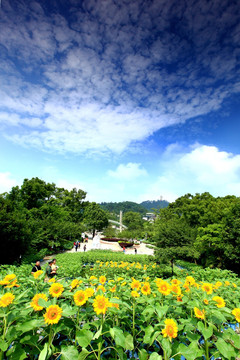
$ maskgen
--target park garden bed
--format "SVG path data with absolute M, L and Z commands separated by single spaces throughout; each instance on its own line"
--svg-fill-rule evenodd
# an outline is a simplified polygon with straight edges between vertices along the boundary
M 93 267 L 86 265 L 83 276 L 74 276 L 70 271 L 67 275 L 62 273 L 76 263 L 81 257 L 74 254 L 66 254 L 58 255 L 59 274 L 55 282 L 44 282 L 45 273 L 36 273 L 35 277 L 30 275 L 31 267 L 26 265 L 21 267 L 3 266 L 0 270 L 1 289 L 0 306 L 1 337 L 0 342 L 0 359 L 78 360 L 107 359 L 137 359 L 141 360 L 182 359 L 192 360 L 197 359 L 236 359 L 240 351 L 239 323 L 240 319 L 240 279 L 231 272 L 219 271 L 213 280 L 208 269 L 209 280 L 201 280 L 200 275 L 206 270 L 200 269 L 191 270 L 177 269 L 174 278 L 163 279 L 160 275 L 162 265 L 149 261 L 144 262 L 144 257 L 136 256 L 114 257 L 114 253 L 107 255 L 112 255 L 112 259 L 96 260 L 97 254 L 101 257 L 101 252 L 94 252 L 83 259 L 95 265 Z M 78 266 L 82 267 L 82 261 Z

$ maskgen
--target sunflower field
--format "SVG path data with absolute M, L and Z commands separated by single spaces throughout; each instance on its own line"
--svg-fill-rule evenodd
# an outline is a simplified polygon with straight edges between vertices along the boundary
M 240 311 L 240 279 L 225 273 L 211 281 L 201 279 L 199 271 L 189 272 L 177 270 L 177 276 L 170 278 L 159 277 L 161 265 L 153 263 L 128 262 L 125 257 L 125 261 L 97 261 L 87 266 L 83 276 L 63 276 L 60 263 L 59 274 L 54 278 L 47 280 L 44 271 L 40 270 L 31 275 L 28 267 L 24 266 L 18 268 L 10 267 L 2 267 L 0 274 L 0 333 L 0 360 L 47 359 L 55 360 L 130 359 L 148 360 L 174 359 L 178 360 L 211 359 L 240 359 L 240 337 L 239 333 Z

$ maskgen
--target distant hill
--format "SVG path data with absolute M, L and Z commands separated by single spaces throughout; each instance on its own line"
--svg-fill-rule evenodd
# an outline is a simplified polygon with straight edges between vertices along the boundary
M 121 209 L 123 212 L 134 211 L 132 212 L 137 212 L 141 214 L 145 214 L 146 212 L 146 208 L 141 205 L 134 202 L 126 201 L 122 202 L 104 202 L 100 203 L 101 208 L 110 212 L 111 213 L 119 214 L 119 213 Z
M 169 204 L 169 202 L 165 200 L 146 200 L 148 201 L 141 202 L 140 205 L 142 206 L 150 212 L 154 211 L 152 210 L 155 209 L 161 209 L 167 207 Z
M 164 200 L 151 200 L 153 201 L 147 200 L 149 201 L 145 201 L 140 204 L 133 202 L 128 201 L 122 202 L 104 202 L 100 203 L 101 208 L 110 212 L 111 213 L 119 214 L 119 213 L 121 209 L 124 213 L 130 211 L 137 212 L 141 214 L 146 214 L 146 212 L 152 212 L 154 208 L 155 209 L 159 209 L 164 208 L 168 206 L 169 202 L 168 202 Z

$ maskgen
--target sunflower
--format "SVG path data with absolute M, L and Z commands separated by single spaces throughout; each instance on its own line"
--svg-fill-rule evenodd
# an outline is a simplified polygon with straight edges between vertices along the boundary
M 133 290 L 137 290 L 136 291 L 140 289 L 141 285 L 140 281 L 136 280 L 133 278 L 133 280 L 131 284 L 129 285 L 131 285 L 131 289 Z
M 205 310 L 201 310 L 196 307 L 194 307 L 194 312 L 196 317 L 201 319 L 205 319 Z
M 109 289 L 111 293 L 112 291 L 112 293 L 116 292 L 116 288 L 117 288 L 115 284 L 113 287 Z
M 41 299 L 45 299 L 43 300 L 48 301 L 48 299 L 46 295 L 42 293 L 38 293 L 40 294 L 36 294 L 33 298 L 31 304 L 30 302 L 30 306 L 36 311 L 39 311 L 43 309 L 43 306 L 41 306 L 38 304 L 38 300 Z
M 225 286 L 229 286 L 230 284 L 230 282 L 229 281 L 225 281 L 224 285 L 225 283 Z
M 209 303 L 208 299 L 205 299 L 203 300 L 204 304 L 208 305 Z
M 103 274 L 103 276 L 100 276 L 99 279 L 100 284 L 103 285 L 106 283 L 106 278 Z
M 120 304 L 116 303 L 109 302 L 109 307 L 113 307 L 119 310 L 119 305 Z M 118 299 L 120 298 L 117 297 L 113 298 L 114 301 L 114 299 Z
M 180 285 L 181 283 L 181 281 L 177 279 L 172 279 L 171 282 L 173 285 Z
M 106 292 L 106 288 L 102 285 L 99 285 L 96 289 L 96 291 L 101 290 L 102 292 Z
M 219 296 L 214 296 L 212 300 L 216 302 L 218 304 L 216 304 L 218 308 L 220 308 L 225 307 L 225 303 L 224 299 Z
M 150 295 L 151 294 L 151 290 L 149 282 L 144 282 L 142 287 L 141 290 L 142 294 L 146 295 Z
M 3 286 L 8 284 L 9 282 L 5 280 L 0 280 L 0 285 L 2 285 Z
M 157 278 L 155 281 L 158 287 L 160 284 L 163 280 L 162 278 L 161 278 Z
M 15 281 L 9 282 L 8 281 L 8 285 L 5 286 L 5 288 L 9 288 L 18 287 L 21 285 L 17 284 L 17 279 L 13 280 Z
M 140 295 L 137 291 L 133 290 L 131 293 L 131 296 L 136 298 L 140 296 Z
M 55 283 L 56 281 L 56 279 L 54 277 L 48 280 L 50 281 L 47 282 L 51 283 Z
M 195 279 L 191 276 L 187 276 L 185 280 L 186 283 L 190 285 L 194 285 L 195 283 Z
M 19 285 L 17 283 L 17 279 L 15 274 L 9 274 L 7 275 L 6 275 L 4 279 L 1 282 L 0 280 L 0 285 L 2 285 L 6 287 L 7 288 L 11 288 L 15 286 L 15 287 L 19 287 Z
M 16 275 L 14 274 L 8 274 L 10 275 L 6 275 L 4 279 L 6 281 L 11 281 L 15 279 L 16 277 Z
M 57 324 L 59 321 L 61 317 L 62 313 L 62 308 L 61 308 L 57 305 L 51 305 L 46 309 L 46 313 L 44 315 L 44 319 L 46 324 Z
M 75 289 L 74 288 L 79 286 L 79 280 L 78 279 L 74 279 L 71 283 L 70 287 L 71 285 L 71 289 Z
M 181 294 L 177 296 L 177 302 L 182 302 L 183 300 L 182 299 L 183 295 Z
M 167 282 L 163 280 L 163 281 L 160 282 L 158 286 L 158 291 L 164 295 L 169 295 L 171 291 L 171 287 Z
M 186 283 L 183 284 L 183 288 L 185 289 L 185 292 L 190 292 L 190 288 L 189 283 L 184 282 Z
M 100 313 L 105 314 L 107 309 L 109 306 L 109 302 L 108 298 L 105 297 L 101 295 L 97 295 L 95 299 L 94 300 L 93 304 L 94 310 L 98 316 Z
M 77 306 L 81 306 L 85 304 L 88 299 L 88 297 L 85 291 L 81 290 L 80 290 L 76 292 L 73 297 L 74 297 L 74 301 Z
M 218 281 L 217 281 L 214 286 L 214 289 L 217 289 L 222 286 L 222 282 Z
M 232 313 L 235 317 L 238 322 L 240 322 L 240 308 L 235 308 L 232 312 Z
M 173 319 L 167 319 L 163 322 L 165 323 L 165 327 L 162 331 L 162 333 L 164 337 L 169 337 L 169 338 L 171 342 L 172 338 L 176 338 L 177 337 L 177 333 L 178 329 L 177 324 Z
M 92 296 L 93 296 L 94 292 L 94 289 L 90 288 L 87 288 L 85 291 L 86 295 L 88 298 Z
M 36 280 L 41 274 L 42 276 L 43 272 L 42 270 L 39 270 L 35 272 L 34 271 L 33 275 Z
M 61 295 L 64 290 L 64 288 L 62 284 L 58 283 L 53 283 L 50 288 L 49 291 L 50 295 L 52 295 L 52 297 L 57 297 L 61 296 Z
M 171 284 L 171 292 L 172 292 L 177 295 L 180 295 L 181 293 L 181 287 L 180 289 L 179 285 L 177 285 L 173 284 L 172 286 Z
M 201 289 L 207 293 L 208 295 L 212 294 L 213 290 L 213 285 L 209 283 L 203 283 L 201 287 Z
M 6 307 L 12 303 L 15 297 L 16 296 L 11 293 L 5 293 L 0 299 L 0 307 Z

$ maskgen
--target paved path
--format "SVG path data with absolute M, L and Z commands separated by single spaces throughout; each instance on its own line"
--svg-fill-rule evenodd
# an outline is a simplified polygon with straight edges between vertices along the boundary
M 144 255 L 144 254 L 148 255 L 152 255 L 154 254 L 154 250 L 147 247 L 148 246 L 144 243 L 140 243 L 140 245 L 137 245 L 130 248 L 126 248 L 126 250 L 125 254 L 135 254 L 135 246 L 137 249 L 137 254 L 139 254 Z M 122 252 L 122 250 L 121 246 L 117 243 L 112 243 L 101 240 L 101 250 L 110 250 L 118 252 Z M 87 244 L 86 242 L 86 251 L 88 251 L 92 249 L 92 239 L 89 239 Z M 81 245 L 80 249 L 78 248 L 77 252 L 82 252 L 84 251 L 83 249 L 84 245 L 82 242 Z M 72 250 L 66 251 L 71 253 L 73 252 L 76 252 L 75 247 L 73 247 Z

